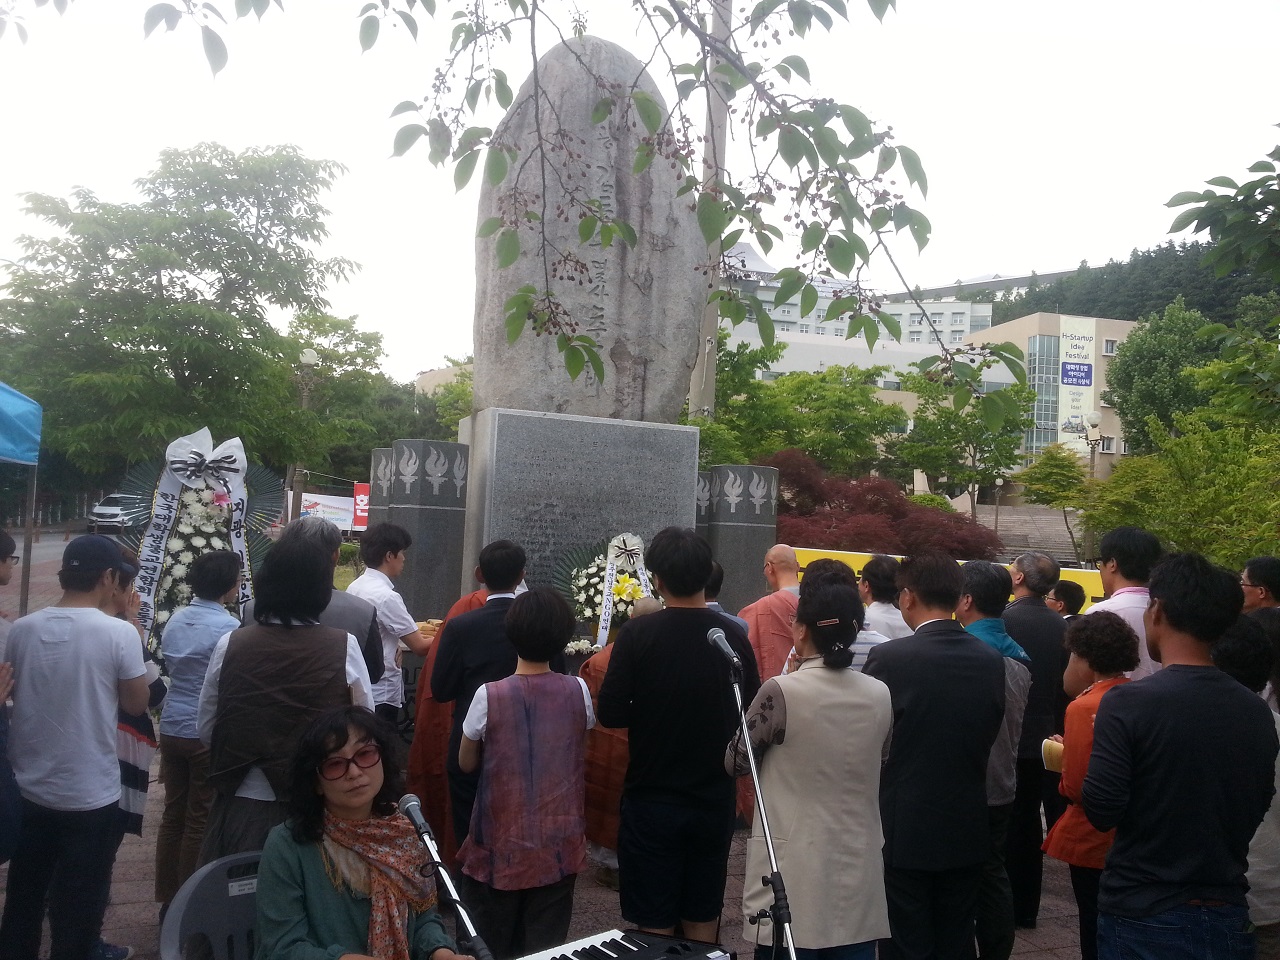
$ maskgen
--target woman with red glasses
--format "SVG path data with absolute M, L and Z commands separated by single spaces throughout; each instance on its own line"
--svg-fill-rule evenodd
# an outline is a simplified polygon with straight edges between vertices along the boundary
M 421 871 L 429 857 L 409 822 L 395 811 L 403 785 L 390 733 L 369 709 L 353 706 L 329 711 L 317 718 L 303 735 L 291 764 L 288 800 L 291 818 L 268 834 L 259 869 L 257 894 L 258 934 L 257 960 L 453 960 L 458 956 L 437 912 L 435 882 Z

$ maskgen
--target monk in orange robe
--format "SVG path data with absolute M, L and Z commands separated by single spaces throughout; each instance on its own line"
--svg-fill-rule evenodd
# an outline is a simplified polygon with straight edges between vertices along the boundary
M 439 629 L 423 664 L 417 691 L 414 734 L 410 747 L 406 782 L 408 790 L 420 798 L 424 815 L 436 837 L 442 859 L 451 867 L 457 852 L 451 817 L 445 767 L 452 721 L 452 703 L 441 703 L 432 698 L 429 680 L 433 671 L 440 638 L 450 619 L 483 606 L 488 595 L 486 589 L 479 589 L 463 597 L 451 607 Z
M 749 640 L 756 657 L 760 677 L 763 681 L 781 674 L 793 645 L 792 626 L 798 603 L 799 583 L 799 566 L 794 549 L 786 544 L 777 544 L 766 553 L 764 574 L 771 592 L 759 600 L 742 609 L 738 616 L 747 621 Z
M 628 734 L 626 729 L 607 728 L 598 724 L 587 733 L 585 768 L 586 790 L 586 833 L 587 841 L 616 852 L 620 815 L 620 800 L 629 758 Z M 598 693 L 605 676 L 614 647 L 610 644 L 592 656 L 582 665 L 579 674 L 588 687 L 594 708 L 598 701 Z

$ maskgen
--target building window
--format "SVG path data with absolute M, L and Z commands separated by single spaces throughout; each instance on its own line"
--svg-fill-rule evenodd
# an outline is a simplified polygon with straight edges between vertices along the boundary
M 962 343 L 964 339 L 965 333 L 963 330 L 952 330 L 950 334 L 950 343 Z
M 1114 356 L 1118 345 L 1118 341 L 1114 339 L 1104 339 L 1103 356 Z
M 782 322 L 777 324 L 777 329 L 782 332 L 791 332 L 794 328 L 794 323 L 790 322 Z
M 1115 438 L 1110 436 L 1102 436 L 1100 450 L 1103 453 L 1115 453 Z
M 806 323 L 801 323 L 799 326 L 799 332 L 802 334 L 806 334 L 810 333 L 810 324 Z
M 815 327 L 814 332 L 817 335 L 826 335 L 826 328 L 819 324 Z
M 942 342 L 942 336 L 941 332 L 935 330 L 930 332 L 930 336 L 929 338 L 931 342 L 940 343 Z
M 918 313 L 911 313 L 910 325 L 915 326 L 923 326 L 924 314 Z
M 835 327 L 833 332 L 835 336 L 840 337 L 845 337 L 846 333 L 845 328 L 837 326 Z
M 921 331 L 917 330 L 912 330 L 909 334 L 909 341 L 913 343 L 920 343 L 922 339 Z
M 966 320 L 966 315 L 962 312 L 953 312 L 951 315 L 951 324 L 954 326 L 961 326 L 965 324 Z
M 883 389 L 888 390 L 901 390 L 901 382 L 896 380 L 891 380 L 887 379 L 883 381 Z
M 931 320 L 935 323 L 941 323 L 943 319 L 943 315 L 940 311 L 936 313 L 931 313 L 930 316 Z

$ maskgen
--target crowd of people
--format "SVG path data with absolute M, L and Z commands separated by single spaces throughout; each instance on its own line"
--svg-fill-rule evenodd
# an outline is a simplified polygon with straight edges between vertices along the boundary
M 138 559 L 106 536 L 80 536 L 65 548 L 56 604 L 0 630 L 0 748 L 0 859 L 11 859 L 0 937 L 0 960 L 36 960 L 47 915 L 51 960 L 127 960 L 132 950 L 101 939 L 114 859 L 125 832 L 140 832 L 151 758 L 157 749 L 165 804 L 156 844 L 155 896 L 161 916 L 197 867 L 229 854 L 259 851 L 257 960 L 453 960 L 460 948 L 449 935 L 425 848 L 395 802 L 407 787 L 420 795 L 463 903 L 496 960 L 522 957 L 566 942 L 577 879 L 596 860 L 598 880 L 617 887 L 623 919 L 650 933 L 718 943 L 734 828 L 751 824 L 742 899 L 743 937 L 763 960 L 782 956 L 788 936 L 800 960 L 1009 960 L 1018 930 L 1038 924 L 1044 854 L 1068 864 L 1085 958 L 1280 957 L 1280 811 L 1274 810 L 1280 725 L 1280 559 L 1259 557 L 1235 575 L 1192 553 L 1165 554 L 1150 533 L 1126 526 L 1102 537 L 1097 564 L 1105 596 L 1093 600 L 1046 555 L 1028 551 L 1007 566 L 935 555 L 870 558 L 859 571 L 830 558 L 801 567 L 791 546 L 775 545 L 763 559 L 769 593 L 734 615 L 716 603 L 725 574 L 695 531 L 671 527 L 654 535 L 643 558 L 654 591 L 608 645 L 569 676 L 563 651 L 578 626 L 565 597 L 525 580 L 525 551 L 507 539 L 485 545 L 474 573 L 482 588 L 461 598 L 442 622 L 417 623 L 394 586 L 413 541 L 403 528 L 379 523 L 361 538 L 365 572 L 345 592 L 332 585 L 342 537 L 325 519 L 291 522 L 254 573 L 254 602 L 233 617 L 241 567 L 234 553 L 211 550 L 190 564 L 191 603 L 171 616 L 160 642 L 167 683 L 136 629 Z M 744 778 L 755 763 L 789 909 L 777 911 L 763 826 Z M 404 653 L 424 656 L 416 703 L 405 705 Z M 390 722 L 407 708 L 417 720 L 407 748 Z M 16 545 L 0 532 L 0 587 L 7 581 Z

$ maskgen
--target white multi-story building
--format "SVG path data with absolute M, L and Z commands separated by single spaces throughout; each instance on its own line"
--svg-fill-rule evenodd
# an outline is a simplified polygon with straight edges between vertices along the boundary
M 823 322 L 829 304 L 839 292 L 836 284 L 818 283 L 819 299 L 815 309 L 802 318 L 799 294 L 781 305 L 772 304 L 777 285 L 771 280 L 775 270 L 751 248 L 740 244 L 729 254 L 740 263 L 741 275 L 734 284 L 751 290 L 764 303 L 774 321 L 775 339 L 788 345 L 782 357 L 765 376 L 771 378 L 786 372 L 817 371 L 833 365 L 865 367 L 888 366 L 892 371 L 881 378 L 881 387 L 896 389 L 897 381 L 892 373 L 935 353 L 937 343 L 963 345 L 970 336 L 991 327 L 992 304 L 951 300 L 930 300 L 917 303 L 885 302 L 882 310 L 896 320 L 901 331 L 901 341 L 896 341 L 881 324 L 876 344 L 870 346 L 860 329 L 850 336 L 846 318 Z M 730 346 L 740 342 L 762 344 L 758 325 L 750 319 L 731 331 Z

